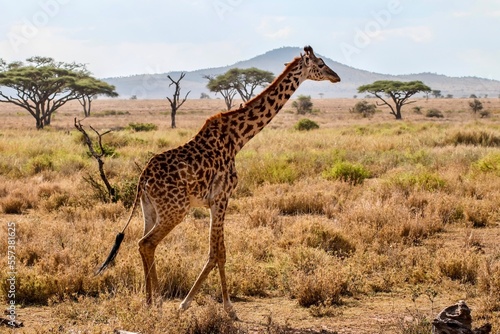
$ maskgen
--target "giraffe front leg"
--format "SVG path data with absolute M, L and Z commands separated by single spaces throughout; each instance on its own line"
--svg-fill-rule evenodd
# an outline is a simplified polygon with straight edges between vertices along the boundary
M 182 311 L 188 309 L 194 297 L 199 290 L 202 284 L 210 272 L 216 265 L 215 253 L 210 250 L 209 258 L 199 275 L 197 279 L 190 290 L 188 294 L 185 298 L 181 303 L 178 309 Z
M 210 240 L 209 253 L 209 258 L 188 295 L 180 305 L 180 309 L 184 310 L 188 308 L 192 300 L 211 270 L 217 265 L 219 269 L 220 276 L 224 309 L 232 319 L 237 320 L 238 318 L 229 298 L 226 280 L 225 269 L 226 255 L 224 243 L 224 222 L 225 210 L 227 206 L 227 198 L 213 203 L 210 207 L 210 216 L 211 214 L 209 242 Z
M 233 320 L 239 320 L 235 310 L 230 300 L 230 299 L 227 287 L 225 271 L 226 254 L 224 242 L 222 235 L 218 245 L 218 259 L 217 264 L 219 269 L 219 273 L 221 282 L 221 286 L 223 302 L 223 305 L 226 312 Z

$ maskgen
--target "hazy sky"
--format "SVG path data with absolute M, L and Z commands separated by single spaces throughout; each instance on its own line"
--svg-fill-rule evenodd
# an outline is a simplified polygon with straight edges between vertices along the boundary
M 229 65 L 283 46 L 302 46 L 310 44 L 316 52 L 350 66 L 380 73 L 399 74 L 431 72 L 453 76 L 476 76 L 500 80 L 500 0 L 352 0 L 348 1 L 324 0 L 297 1 L 289 0 L 91 0 L 26 0 L 20 1 L 0 0 L 0 57 L 7 61 L 22 60 L 34 55 L 49 56 L 61 61 L 86 63 L 97 78 L 147 73 L 159 73 L 175 70 L 191 70 Z

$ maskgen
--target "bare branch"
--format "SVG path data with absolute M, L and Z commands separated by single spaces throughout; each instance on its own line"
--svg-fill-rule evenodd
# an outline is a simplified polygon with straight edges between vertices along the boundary
M 187 93 L 182 101 L 180 99 L 180 90 L 181 92 L 180 81 L 185 77 L 186 73 L 187 72 L 181 72 L 180 76 L 178 80 L 174 80 L 170 75 L 167 75 L 168 79 L 172 82 L 168 85 L 170 86 L 175 85 L 175 89 L 172 98 L 168 97 L 169 96 L 166 97 L 170 104 L 171 110 L 171 127 L 175 129 L 176 125 L 175 118 L 177 110 L 182 106 L 187 99 L 188 95 L 189 95 L 190 91 Z
M 104 168 L 104 162 L 102 158 L 105 154 L 105 150 L 102 143 L 102 137 L 113 130 L 109 130 L 101 134 L 91 126 L 90 127 L 96 134 L 98 138 L 98 142 L 100 153 L 97 153 L 94 148 L 94 146 L 90 137 L 85 130 L 81 124 L 81 120 L 80 122 L 75 116 L 74 121 L 75 128 L 83 134 L 85 142 L 92 156 L 97 160 L 98 164 L 99 172 L 101 179 L 105 185 L 108 192 L 109 199 L 113 202 L 117 202 L 118 198 L 117 197 L 116 189 L 110 184 L 105 173 Z

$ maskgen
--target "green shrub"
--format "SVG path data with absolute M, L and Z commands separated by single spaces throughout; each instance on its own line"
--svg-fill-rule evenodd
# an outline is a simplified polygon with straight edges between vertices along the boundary
M 53 170 L 53 156 L 52 156 L 48 154 L 42 154 L 31 158 L 30 158 L 26 165 L 26 169 L 29 174 L 32 175 L 37 174 L 43 171 L 49 170 Z
M 125 178 L 121 180 L 116 187 L 118 188 L 118 199 L 122 201 L 124 207 L 129 208 L 132 206 L 135 199 L 137 188 L 137 177 L 128 177 L 130 178 Z
M 474 100 L 470 102 L 469 101 L 469 106 L 471 110 L 473 113 L 477 113 L 477 112 L 482 110 L 483 108 L 482 102 L 476 98 L 474 98 Z
M 317 129 L 319 128 L 319 125 L 315 122 L 309 119 L 304 118 L 304 119 L 299 120 L 299 122 L 295 124 L 294 128 L 299 131 L 307 131 Z
M 489 173 L 493 173 L 499 176 L 500 176 L 500 153 L 491 153 L 479 160 L 474 164 L 473 163 L 473 168 L 482 172 Z
M 347 162 L 338 162 L 331 168 L 323 172 L 323 177 L 329 180 L 339 180 L 350 183 L 355 185 L 363 183 L 365 179 L 370 177 L 370 172 L 363 166 L 358 164 L 354 164 Z
M 430 109 L 426 112 L 425 116 L 431 118 L 431 117 L 442 118 L 444 117 L 442 112 L 440 110 L 433 108 L 431 109 Z
M 366 118 L 367 117 L 371 117 L 376 111 L 376 105 L 365 100 L 362 100 L 355 104 L 355 106 L 351 109 L 348 110 L 352 113 L 354 113 L 359 114 Z
M 138 132 L 144 132 L 153 131 L 158 129 L 157 125 L 156 125 L 152 123 L 135 123 L 131 122 L 127 127 L 127 129 Z
M 418 172 L 416 173 L 403 173 L 396 176 L 392 179 L 393 184 L 400 188 L 402 190 L 408 191 L 412 188 L 418 188 L 429 191 L 433 191 L 441 189 L 447 184 L 442 178 L 435 174 L 427 172 Z
M 415 114 L 420 114 L 418 115 L 422 114 L 422 107 L 420 106 L 414 106 L 412 109 Z
M 267 183 L 273 184 L 286 183 L 293 183 L 301 175 L 296 165 L 292 163 L 287 155 L 264 155 L 256 157 L 245 162 L 245 170 L 240 173 L 239 180 L 239 187 L 250 187 Z
M 480 117 L 483 118 L 488 118 L 490 115 L 490 111 L 486 110 L 483 110 L 479 112 Z
M 311 96 L 299 95 L 297 99 L 298 100 L 293 101 L 292 106 L 292 107 L 297 109 L 297 114 L 302 114 L 311 113 L 313 104 L 311 101 Z
M 92 113 L 92 116 L 96 117 L 115 116 L 126 115 L 130 115 L 130 112 L 126 111 L 108 110 L 102 110 L 104 111 Z

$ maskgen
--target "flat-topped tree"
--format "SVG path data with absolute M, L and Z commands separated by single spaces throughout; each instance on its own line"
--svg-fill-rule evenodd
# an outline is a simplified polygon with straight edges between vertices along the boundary
M 208 80 L 207 87 L 211 92 L 219 93 L 223 96 L 227 109 L 230 110 L 233 105 L 233 100 L 237 92 L 237 91 L 231 83 L 228 77 L 224 75 L 215 76 L 211 75 L 204 75 L 203 77 Z
M 98 95 L 104 95 L 110 97 L 117 97 L 119 94 L 115 90 L 114 86 L 90 76 L 88 75 L 81 79 L 76 81 L 73 87 L 74 91 L 79 95 L 78 100 L 81 105 L 82 105 L 85 117 L 89 117 L 91 112 L 91 107 L 92 101 L 96 99 Z
M 358 93 L 369 93 L 380 99 L 383 102 L 376 105 L 386 105 L 391 109 L 391 113 L 398 120 L 402 119 L 401 110 L 404 105 L 415 102 L 416 101 L 409 101 L 410 97 L 420 92 L 431 92 L 431 88 L 427 86 L 420 81 L 413 81 L 407 82 L 384 80 L 376 81 L 371 84 L 365 85 L 358 87 Z M 389 99 L 392 99 L 393 104 L 391 104 Z
M 255 91 L 259 86 L 264 87 L 274 79 L 274 73 L 253 67 L 248 69 L 233 68 L 222 74 L 216 76 L 206 75 L 203 77 L 209 80 L 207 87 L 211 92 L 220 93 L 224 97 L 227 109 L 231 109 L 234 96 L 238 93 L 243 101 L 246 102 L 250 100 L 254 95 Z
M 263 87 L 272 82 L 274 78 L 274 73 L 253 67 L 251 68 L 242 69 L 238 68 L 233 68 L 227 71 L 225 75 L 228 77 L 231 84 L 236 90 L 244 102 L 246 102 L 251 99 L 254 95 L 255 89 L 260 86 Z
M 94 95 L 98 94 L 115 95 L 114 87 L 92 77 L 83 64 L 58 62 L 48 57 L 31 57 L 26 60 L 26 64 L 22 62 L 13 62 L 9 64 L 0 59 L 0 102 L 11 103 L 28 111 L 36 119 L 36 128 L 41 129 L 50 124 L 52 114 L 69 101 L 79 99 L 88 94 Z M 1 90 L 2 86 L 12 89 L 14 93 L 10 94 Z

